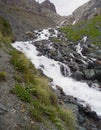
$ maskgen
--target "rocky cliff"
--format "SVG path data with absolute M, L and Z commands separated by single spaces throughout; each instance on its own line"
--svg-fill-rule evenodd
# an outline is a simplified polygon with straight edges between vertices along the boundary
M 100 15 L 101 13 L 101 0 L 90 0 L 90 1 L 81 6 L 75 10 L 72 14 L 72 15 L 69 16 L 65 19 L 64 24 L 65 25 L 71 24 L 75 24 L 76 22 L 86 20 L 94 17 L 95 16 Z
M 18 8 L 16 7 L 26 9 L 27 11 L 31 10 L 29 11 L 35 12 L 39 12 L 40 10 L 40 5 L 34 0 L 12 0 L 14 1 L 10 0 L 0 0 L 0 3 L 5 4 L 7 6 L 16 6 L 14 7 Z
M 40 7 L 43 9 L 44 8 L 52 11 L 56 13 L 56 9 L 53 3 L 52 3 L 48 0 L 46 0 L 40 4 Z

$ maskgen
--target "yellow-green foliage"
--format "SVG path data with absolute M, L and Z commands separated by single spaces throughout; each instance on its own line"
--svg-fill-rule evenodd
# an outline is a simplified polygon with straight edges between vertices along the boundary
M 11 28 L 9 24 L 5 19 L 0 16 L 0 42 L 7 43 L 11 43 L 12 39 L 13 41 L 13 36 Z
M 5 80 L 6 78 L 6 72 L 5 71 L 1 71 L 0 74 L 0 80 Z
M 66 27 L 63 27 L 62 30 L 67 36 L 67 38 L 68 40 L 76 42 L 76 41 L 81 40 L 84 36 L 88 36 L 89 39 L 91 43 L 97 44 L 101 44 L 101 15 L 100 15 L 98 16 L 97 16 L 89 20 L 82 22 L 80 22 L 74 25 L 70 25 Z
M 59 113 L 59 117 L 65 122 L 69 129 L 70 130 L 74 130 L 73 125 L 75 123 L 74 116 L 71 110 L 67 109 L 65 109 L 61 108 Z
M 25 55 L 15 50 L 14 50 L 10 53 L 12 54 L 11 63 L 14 65 L 15 69 L 21 72 L 31 71 L 29 70 L 32 69 L 32 65 L 30 61 L 25 57 Z M 34 67 L 33 66 L 33 68 L 34 68 Z
M 30 103 L 30 112 L 34 120 L 39 122 L 43 122 L 45 118 L 51 121 L 58 129 L 59 130 L 65 130 L 64 127 L 65 125 L 69 130 L 73 130 L 74 126 L 74 122 L 72 119 L 71 112 L 65 110 L 60 108 L 59 107 L 57 103 L 57 99 L 54 93 L 53 92 L 52 88 L 50 87 L 48 83 L 48 79 L 40 74 L 34 67 L 28 59 L 21 53 L 16 51 L 12 51 L 11 55 L 12 53 L 11 63 L 14 65 L 15 69 L 21 72 L 22 78 L 20 81 L 18 80 L 19 84 L 16 84 L 13 90 L 11 91 L 15 94 L 22 100 L 26 102 Z M 24 84 L 22 85 L 21 81 L 24 81 Z M 64 124 L 63 126 L 63 122 L 65 122 Z M 20 78 L 16 78 L 18 79 Z

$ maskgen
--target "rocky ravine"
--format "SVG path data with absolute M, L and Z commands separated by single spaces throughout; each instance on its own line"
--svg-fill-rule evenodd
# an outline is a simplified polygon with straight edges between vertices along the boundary
M 101 77 L 101 72 L 100 74 L 101 68 L 101 62 L 100 55 L 101 49 L 96 46 L 86 43 L 87 39 L 87 37 L 85 37 L 78 42 L 80 43 L 73 43 L 67 44 L 67 40 L 65 38 L 64 34 L 62 34 L 59 30 L 50 29 L 46 30 L 35 31 L 38 40 L 34 40 L 31 44 L 31 45 L 27 43 L 18 43 L 16 42 L 13 46 L 17 49 L 21 51 L 26 54 L 27 57 L 31 58 L 32 62 L 34 63 L 36 67 L 40 69 L 50 77 L 52 75 L 51 73 L 55 73 L 53 74 L 53 83 L 56 82 L 54 79 L 56 76 L 55 74 L 58 73 L 57 79 L 59 78 L 58 65 L 57 66 L 56 70 L 49 70 L 52 72 L 49 74 L 48 70 L 55 67 L 57 61 L 58 62 L 59 62 L 61 73 L 62 75 L 60 80 L 64 79 L 62 83 L 63 84 L 65 83 L 65 79 L 67 76 L 67 84 L 68 88 L 73 86 L 68 82 L 72 79 L 68 79 L 68 77 L 71 77 L 81 82 L 87 82 L 88 86 L 87 92 L 88 91 L 95 91 L 95 93 L 91 92 L 91 96 L 90 93 L 85 93 L 85 90 L 87 86 L 85 84 L 85 89 L 81 91 L 79 88 L 77 93 L 76 89 L 80 87 L 84 84 L 75 83 L 77 82 L 73 81 L 75 88 L 73 88 L 75 96 L 73 97 L 68 95 L 68 96 L 65 95 L 66 89 L 62 89 L 61 87 L 57 86 L 56 87 L 58 91 L 56 91 L 57 97 L 58 95 L 58 100 L 59 104 L 71 109 L 75 113 L 77 121 L 76 128 L 74 129 L 81 130 L 100 130 L 101 128 L 101 120 L 100 116 L 97 116 L 96 112 L 92 111 L 92 107 L 88 104 L 92 102 L 96 105 L 92 106 L 95 107 L 99 110 L 98 114 L 99 113 L 100 114 L 100 99 L 101 97 L 98 97 L 97 100 L 96 100 L 97 92 L 100 93 L 100 87 L 101 81 L 99 77 Z M 79 94 L 80 93 L 87 95 L 84 97 L 85 101 L 87 96 L 89 101 L 89 103 L 86 103 L 82 100 L 83 99 L 77 98 Z M 33 57 L 34 56 L 34 51 L 30 49 L 33 49 L 32 44 L 36 47 L 39 52 L 38 56 Z M 54 59 L 56 61 L 51 61 L 54 63 L 52 64 L 50 59 Z M 49 62 L 50 68 L 47 69 L 48 65 L 48 61 Z M 33 60 L 37 58 L 38 57 L 40 60 Z M 96 94 L 95 98 L 92 98 L 95 96 L 92 94 Z M 84 104 L 86 104 L 84 106 L 80 104 Z M 39 64 L 38 66 L 38 61 L 40 61 Z M 45 58 L 43 56 L 48 57 L 44 59 Z M 33 56 L 32 55 L 31 51 L 32 53 L 33 51 Z M 95 103 L 98 101 L 98 104 Z M 58 38 L 58 40 L 55 39 Z M 47 59 L 47 61 L 44 60 Z

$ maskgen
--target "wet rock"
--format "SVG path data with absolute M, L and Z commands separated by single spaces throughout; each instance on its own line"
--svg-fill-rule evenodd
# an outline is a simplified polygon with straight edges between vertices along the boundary
M 66 77 L 69 75 L 68 68 L 65 66 L 61 64 L 60 69 L 63 76 Z
M 85 119 L 82 115 L 78 114 L 78 119 L 80 124 L 81 122 L 81 124 L 85 122 Z
M 84 71 L 85 77 L 88 81 L 89 80 L 95 79 L 95 71 L 93 69 L 89 69 Z
M 89 61 L 88 64 L 87 69 L 94 69 L 94 62 Z
M 94 68 L 97 69 L 101 69 L 101 61 L 100 60 L 96 60 L 94 63 Z
M 84 78 L 84 74 L 81 72 L 79 71 L 75 71 L 77 72 L 74 72 L 71 76 L 75 79 L 79 81 Z
M 101 70 L 95 70 L 95 78 L 99 81 L 101 82 Z
M 64 95 L 65 97 L 65 94 L 63 90 L 60 86 L 56 85 L 56 87 L 59 92 L 62 96 Z

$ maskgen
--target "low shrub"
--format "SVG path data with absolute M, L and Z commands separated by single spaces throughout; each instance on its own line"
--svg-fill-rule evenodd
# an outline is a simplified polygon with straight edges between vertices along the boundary
M 6 80 L 6 75 L 7 75 L 5 71 L 1 71 L 0 74 L 0 82 L 2 80 Z

